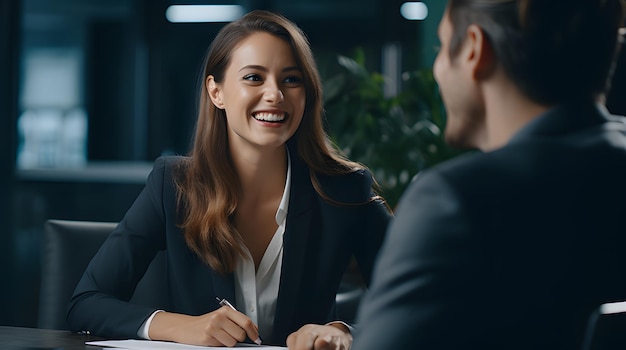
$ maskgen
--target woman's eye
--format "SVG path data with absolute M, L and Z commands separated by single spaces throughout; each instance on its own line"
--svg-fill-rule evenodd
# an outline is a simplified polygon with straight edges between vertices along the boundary
M 255 74 L 248 74 L 243 77 L 244 80 L 251 81 L 261 81 L 261 77 L 259 75 Z
M 295 76 L 291 76 L 284 79 L 284 82 L 288 84 L 300 84 L 302 81 L 303 80 L 299 77 Z

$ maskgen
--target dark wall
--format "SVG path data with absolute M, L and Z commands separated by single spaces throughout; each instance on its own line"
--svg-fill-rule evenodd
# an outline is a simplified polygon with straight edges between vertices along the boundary
M 19 34 L 19 0 L 2 0 L 0 4 L 0 53 L 0 201 L 0 280 L 3 284 L 0 288 L 0 324 L 10 324 L 13 307 L 12 300 L 15 293 L 13 279 L 13 215 L 13 199 L 15 156 L 16 133 L 17 97 L 17 69 Z
M 134 103 L 135 87 L 133 36 L 127 34 L 132 32 L 130 21 L 120 19 L 92 21 L 88 26 L 88 38 L 86 46 L 86 106 L 89 117 L 88 140 L 88 160 L 143 160 L 146 154 L 135 154 L 135 142 Z
M 143 28 L 149 53 L 148 78 L 150 82 L 147 105 L 149 117 L 147 121 L 148 141 L 147 149 L 149 157 L 155 157 L 160 154 L 171 153 L 184 154 L 188 151 L 196 116 L 196 106 L 198 83 L 197 78 L 200 71 L 204 54 L 212 39 L 223 24 L 174 24 L 167 21 L 164 14 L 168 5 L 167 1 L 157 0 L 155 1 L 143 1 L 144 5 L 141 10 L 145 23 Z

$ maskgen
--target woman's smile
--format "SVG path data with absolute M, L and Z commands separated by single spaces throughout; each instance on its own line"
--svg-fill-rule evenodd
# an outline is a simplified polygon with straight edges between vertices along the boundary
M 277 123 L 284 123 L 286 119 L 287 116 L 285 112 L 280 113 L 260 112 L 257 112 L 253 113 L 253 118 L 257 120 L 262 122 Z

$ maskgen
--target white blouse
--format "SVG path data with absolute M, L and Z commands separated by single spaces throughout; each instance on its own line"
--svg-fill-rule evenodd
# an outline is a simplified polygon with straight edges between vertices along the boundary
M 234 272 L 235 278 L 235 284 L 236 306 L 237 310 L 247 315 L 258 327 L 261 339 L 272 336 L 275 312 L 281 273 L 283 249 L 283 235 L 285 231 L 285 226 L 289 201 L 291 177 L 291 166 L 289 159 L 285 187 L 281 201 L 275 217 L 278 227 L 263 256 L 256 272 L 254 262 L 247 247 L 243 247 L 246 257 L 240 257 Z

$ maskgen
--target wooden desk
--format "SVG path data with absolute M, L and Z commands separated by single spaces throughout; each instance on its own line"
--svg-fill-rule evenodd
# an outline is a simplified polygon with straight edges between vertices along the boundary
M 96 350 L 104 348 L 84 345 L 86 341 L 95 340 L 102 340 L 102 338 L 86 335 L 75 334 L 69 331 L 31 328 L 0 326 L 0 349 L 5 350 Z

